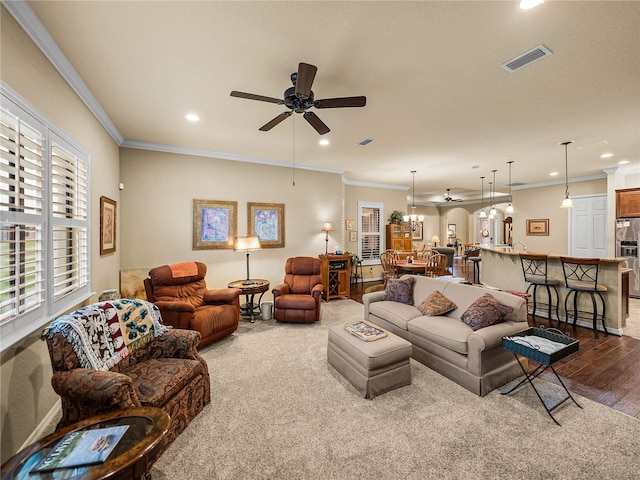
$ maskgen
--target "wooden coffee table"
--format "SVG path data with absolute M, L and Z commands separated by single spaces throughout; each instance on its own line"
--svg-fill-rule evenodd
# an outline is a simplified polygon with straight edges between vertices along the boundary
M 2 466 L 1 473 L 2 480 L 23 478 L 52 480 L 72 478 L 85 480 L 106 479 L 137 479 L 146 478 L 149 468 L 163 445 L 165 436 L 169 427 L 170 417 L 165 411 L 152 407 L 141 407 L 111 412 L 80 421 L 63 428 L 43 438 L 29 446 L 11 458 Z M 109 427 L 118 425 L 129 425 L 128 429 L 107 460 L 102 464 L 55 470 L 48 472 L 30 474 L 29 471 L 45 456 L 49 453 L 59 440 L 72 431 Z

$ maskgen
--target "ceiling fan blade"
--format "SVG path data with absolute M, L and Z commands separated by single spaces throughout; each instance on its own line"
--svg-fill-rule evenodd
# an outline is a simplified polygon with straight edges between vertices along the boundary
M 314 101 L 314 106 L 317 108 L 333 108 L 356 107 L 364 107 L 366 104 L 366 96 L 358 96 L 354 97 L 346 97 L 340 98 L 322 99 Z
M 311 88 L 317 71 L 317 67 L 309 64 L 304 63 L 300 63 L 298 69 L 296 82 L 295 87 L 295 92 L 296 96 L 300 96 L 305 98 L 309 98 L 311 94 Z
M 315 113 L 311 112 L 305 112 L 304 115 L 305 120 L 319 133 L 317 134 L 323 135 L 329 132 L 330 130 Z
M 258 129 L 261 131 L 268 131 L 277 125 L 290 116 L 293 112 L 292 111 L 288 111 L 282 113 L 274 118 L 270 121 Z
M 262 101 L 271 103 L 280 104 L 284 104 L 283 100 L 278 99 L 271 97 L 264 96 L 237 91 L 233 91 L 229 94 L 233 97 Z

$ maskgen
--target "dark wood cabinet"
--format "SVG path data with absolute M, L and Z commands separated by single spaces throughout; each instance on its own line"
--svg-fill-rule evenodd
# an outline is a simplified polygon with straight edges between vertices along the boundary
M 616 218 L 636 217 L 640 217 L 640 188 L 616 190 Z
M 333 298 L 342 297 L 350 298 L 350 283 L 351 261 L 351 255 L 347 254 L 327 254 L 319 256 L 321 263 L 321 271 L 323 286 L 323 298 L 327 301 Z
M 411 229 L 404 225 L 390 224 L 392 225 L 386 225 L 386 232 L 385 241 L 386 249 L 402 252 L 409 252 L 413 251 Z

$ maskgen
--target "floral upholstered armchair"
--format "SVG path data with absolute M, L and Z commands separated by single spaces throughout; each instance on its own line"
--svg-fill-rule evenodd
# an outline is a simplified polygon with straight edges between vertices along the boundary
M 56 428 L 59 428 L 101 413 L 135 407 L 148 406 L 161 408 L 169 414 L 171 420 L 163 449 L 169 445 L 210 401 L 210 379 L 207 364 L 197 353 L 196 346 L 200 339 L 200 333 L 191 330 L 169 329 L 163 325 L 159 311 L 152 303 L 135 299 L 121 299 L 93 304 L 56 319 L 42 332 L 42 337 L 47 343 L 53 371 L 52 385 L 62 402 L 62 417 Z

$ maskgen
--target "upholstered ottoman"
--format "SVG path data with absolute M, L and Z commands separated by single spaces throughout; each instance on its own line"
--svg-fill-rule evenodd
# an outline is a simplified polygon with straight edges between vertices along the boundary
M 329 328 L 327 354 L 328 363 L 349 381 L 366 399 L 372 399 L 376 396 L 400 387 L 411 384 L 410 358 L 412 351 L 411 343 L 387 331 L 387 337 L 368 342 L 359 339 L 345 330 L 342 324 Z

